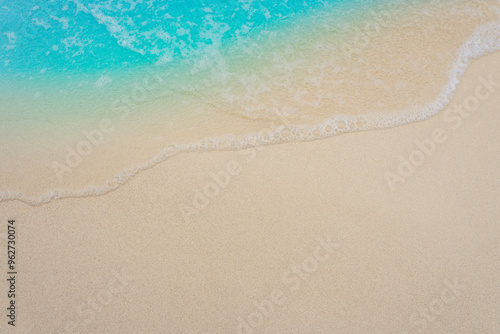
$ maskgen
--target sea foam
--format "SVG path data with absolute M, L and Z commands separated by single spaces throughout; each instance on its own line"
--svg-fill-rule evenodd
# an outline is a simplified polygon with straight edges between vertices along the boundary
M 32 205 L 38 205 L 65 198 L 71 198 L 99 196 L 109 193 L 127 182 L 134 176 L 180 153 L 225 150 L 239 150 L 264 145 L 269 145 L 290 142 L 310 141 L 350 132 L 390 128 L 410 123 L 424 120 L 436 114 L 450 102 L 459 84 L 461 78 L 472 60 L 494 52 L 500 50 L 500 17 L 495 21 L 478 27 L 460 48 L 453 66 L 448 76 L 448 81 L 436 99 L 416 108 L 391 113 L 381 112 L 373 112 L 355 116 L 345 115 L 336 115 L 314 125 L 289 125 L 285 120 L 274 127 L 238 138 L 230 135 L 207 138 L 190 144 L 180 145 L 175 144 L 166 146 L 156 155 L 149 160 L 139 165 L 135 165 L 108 179 L 104 184 L 97 186 L 88 186 L 76 191 L 72 191 L 61 189 L 50 191 L 39 197 L 28 197 L 18 192 L 6 192 L 0 193 L 0 202 L 5 201 L 17 200 Z

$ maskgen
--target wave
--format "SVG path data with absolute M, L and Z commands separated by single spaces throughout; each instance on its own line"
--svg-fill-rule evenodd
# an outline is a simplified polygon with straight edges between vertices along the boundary
M 448 81 L 439 94 L 434 100 L 418 107 L 397 112 L 374 112 L 353 116 L 340 114 L 326 119 L 316 125 L 288 125 L 285 119 L 282 124 L 263 130 L 258 133 L 250 134 L 239 138 L 229 135 L 207 138 L 191 144 L 182 145 L 176 144 L 165 146 L 156 156 L 142 164 L 133 166 L 112 177 L 100 186 L 88 186 L 76 191 L 60 189 L 50 191 L 38 197 L 28 197 L 22 193 L 16 192 L 6 192 L 0 193 L 0 202 L 11 201 L 20 201 L 30 205 L 39 205 L 66 198 L 74 198 L 100 196 L 107 194 L 128 182 L 132 177 L 178 154 L 205 151 L 239 150 L 257 146 L 270 145 L 288 142 L 310 141 L 350 132 L 390 128 L 428 119 L 444 109 L 449 103 L 456 91 L 461 78 L 472 60 L 500 50 L 500 14 L 496 21 L 478 27 L 470 37 L 459 48 L 456 60 L 448 75 Z

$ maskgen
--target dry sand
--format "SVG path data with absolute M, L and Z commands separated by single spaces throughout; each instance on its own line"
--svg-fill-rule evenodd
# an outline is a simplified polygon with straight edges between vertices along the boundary
M 493 74 L 493 80 L 500 83 L 500 52 L 475 61 L 468 70 L 452 103 L 441 113 L 426 121 L 391 129 L 346 134 L 319 141 L 278 145 L 238 152 L 212 152 L 179 155 L 144 172 L 113 192 L 98 198 L 65 199 L 34 208 L 21 202 L 0 203 L 2 267 L 5 273 L 7 219 L 16 219 L 18 244 L 17 325 L 14 331 L 3 314 L 0 333 L 357 333 L 500 333 L 500 162 L 500 86 L 465 119 L 450 113 L 454 106 L 474 102 L 474 94 L 487 94 L 480 78 Z M 397 173 L 400 157 L 405 160 L 422 158 L 415 140 L 434 140 L 436 147 L 414 171 L 391 189 L 386 180 L 387 173 Z M 211 175 L 228 169 L 233 172 L 225 188 L 211 186 Z M 192 200 L 206 187 L 214 196 L 196 208 Z M 0 283 L 2 308 L 5 314 L 7 281 Z M 335 248 L 324 245 L 329 237 Z M 261 311 L 255 302 L 267 307 Z

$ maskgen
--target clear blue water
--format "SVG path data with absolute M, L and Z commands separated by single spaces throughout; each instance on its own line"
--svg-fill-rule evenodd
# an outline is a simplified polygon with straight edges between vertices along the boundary
M 0 42 L 2 50 L 0 54 L 0 72 L 24 76 L 34 76 L 52 73 L 99 70 L 126 67 L 144 63 L 167 62 L 194 54 L 206 47 L 216 44 L 220 46 L 245 37 L 273 25 L 284 23 L 295 17 L 328 7 L 359 3 L 368 3 L 373 1 L 308 0 L 220 1 L 188 0 L 150 1 L 115 0 L 106 2 L 87 0 L 61 1 L 39 1 L 26 0 L 17 2 L 3 2 L 0 6 L 1 29 Z

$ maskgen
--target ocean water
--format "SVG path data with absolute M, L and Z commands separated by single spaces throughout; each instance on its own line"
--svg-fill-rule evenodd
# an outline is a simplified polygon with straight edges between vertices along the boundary
M 59 76 L 69 74 L 128 68 L 144 64 L 173 62 L 198 55 L 206 55 L 207 49 L 218 47 L 220 52 L 234 43 L 268 29 L 278 29 L 297 20 L 331 8 L 347 12 L 358 6 L 370 7 L 378 1 L 346 1 L 339 0 L 317 1 L 202 1 L 198 0 L 188 1 L 95 1 L 83 0 L 42 2 L 27 0 L 2 6 L 2 42 L 4 49 L 0 57 L 0 61 L 7 62 L 2 74 L 7 70 L 10 75 L 23 77 Z
M 156 1 L 110 0 L 36 1 L 0 2 L 1 29 L 0 38 L 0 128 L 3 138 L 0 149 L 4 158 L 0 164 L 0 201 L 17 199 L 32 204 L 45 203 L 59 198 L 98 195 L 111 191 L 138 173 L 179 153 L 213 150 L 232 150 L 291 141 L 315 140 L 353 131 L 387 128 L 425 119 L 441 111 L 450 100 L 470 60 L 500 49 L 500 2 L 484 0 L 387 0 L 259 1 L 251 0 L 229 1 Z

